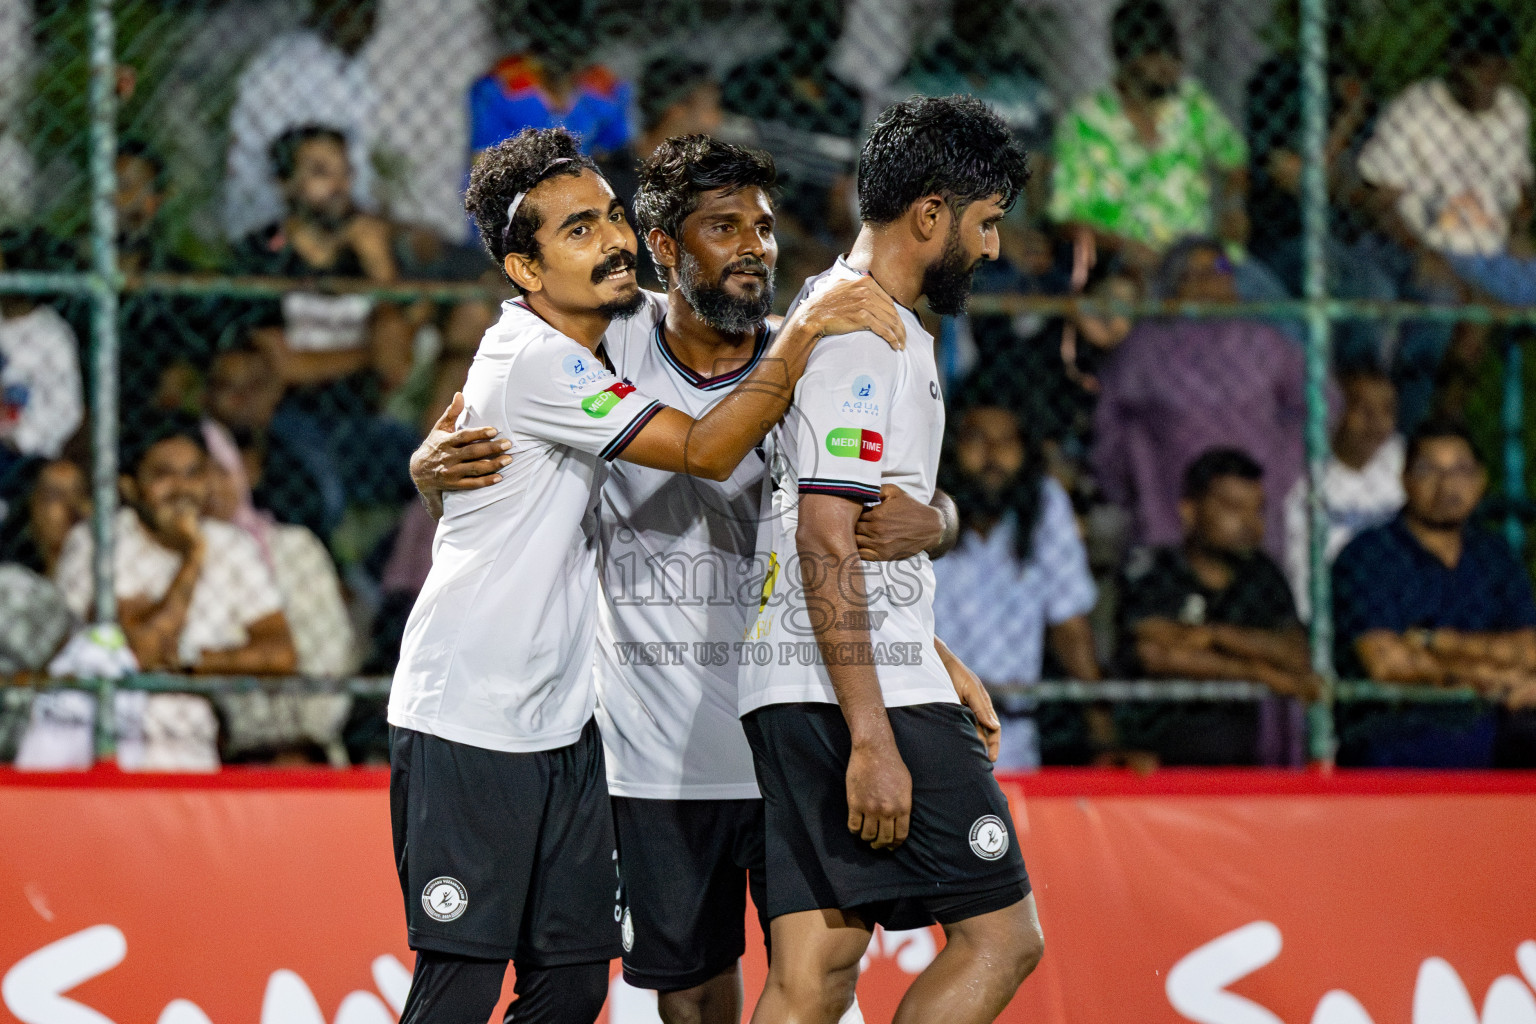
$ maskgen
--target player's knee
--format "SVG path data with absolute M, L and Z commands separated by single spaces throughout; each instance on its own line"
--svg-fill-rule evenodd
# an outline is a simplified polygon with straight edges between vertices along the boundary
M 703 1024 L 705 995 L 702 986 L 684 990 L 658 993 L 658 1013 L 664 1024 Z
M 794 1009 L 793 1019 L 810 1022 L 817 1021 L 834 1024 L 842 1017 L 854 999 L 859 970 L 856 962 L 850 966 L 835 966 L 823 964 L 820 970 L 784 971 L 773 977 L 774 969 L 770 968 L 771 979 L 784 1001 Z
M 1003 910 L 964 922 L 951 932 L 949 941 L 962 943 L 973 955 L 990 963 L 992 970 L 988 973 L 1011 992 L 1019 986 L 1038 966 L 1044 954 L 1044 938 L 1031 901 L 1025 901 Z
M 606 961 L 552 968 L 536 968 L 518 972 L 515 1000 L 508 1008 L 504 1024 L 593 1024 L 600 1014 L 608 994 L 609 970 Z

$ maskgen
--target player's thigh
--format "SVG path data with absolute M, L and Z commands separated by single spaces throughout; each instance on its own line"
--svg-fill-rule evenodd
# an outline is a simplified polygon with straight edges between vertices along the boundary
M 625 891 L 624 964 L 626 980 L 631 984 L 664 992 L 695 988 L 731 968 L 745 950 L 744 926 L 747 870 L 737 862 L 737 850 L 746 839 L 742 833 L 762 829 L 754 800 L 663 800 L 614 798 L 613 805 Z
M 856 978 L 859 963 L 869 944 L 873 928 L 854 914 L 833 909 L 824 909 L 786 914 L 774 918 L 770 925 L 774 950 L 771 972 L 782 985 L 809 982 L 851 972 Z
M 1010 973 L 1020 981 L 1031 972 L 1043 956 L 1044 942 L 1034 894 L 1005 907 L 944 925 L 947 944 L 956 949 L 967 949 L 979 956 L 986 956 L 1000 971 Z

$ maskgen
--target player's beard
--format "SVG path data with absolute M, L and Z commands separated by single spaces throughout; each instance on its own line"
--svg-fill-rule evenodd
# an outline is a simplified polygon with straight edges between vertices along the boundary
M 681 256 L 677 282 L 679 290 L 698 318 L 712 329 L 728 335 L 743 334 L 757 330 L 771 309 L 774 293 L 773 272 L 763 260 L 748 256 L 729 264 L 722 272 L 717 282 L 706 281 L 698 260 L 684 249 Z M 736 296 L 727 291 L 724 283 L 731 274 L 742 270 L 757 271 L 763 273 L 763 285 L 757 297 Z
M 623 320 L 634 316 L 644 305 L 644 293 L 637 285 L 633 294 L 601 304 L 598 308 L 599 314 L 612 320 Z M 623 249 L 614 253 L 595 268 L 592 273 L 593 283 L 599 283 L 608 275 L 620 269 L 633 269 L 637 262 L 634 254 Z
M 952 224 L 943 253 L 939 259 L 925 270 L 922 282 L 922 294 L 926 296 L 931 310 L 938 315 L 959 315 L 966 311 L 975 273 L 981 261 L 969 262 L 959 243 L 958 222 Z

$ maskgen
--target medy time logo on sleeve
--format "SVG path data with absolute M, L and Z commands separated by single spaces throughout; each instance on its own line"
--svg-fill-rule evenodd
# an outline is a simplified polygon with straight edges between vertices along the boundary
M 596 418 L 605 417 L 626 396 L 635 390 L 633 385 L 623 381 L 612 384 L 607 388 L 582 400 L 581 404 L 584 411 L 590 416 Z
M 852 428 L 839 428 L 831 431 L 826 435 L 825 444 L 830 454 L 837 457 L 856 458 L 865 461 L 880 461 L 883 451 L 883 436 L 872 430 Z

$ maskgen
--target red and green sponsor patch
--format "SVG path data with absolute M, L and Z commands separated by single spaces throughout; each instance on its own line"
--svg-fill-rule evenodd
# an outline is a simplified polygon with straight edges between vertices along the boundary
M 883 436 L 872 430 L 853 428 L 839 428 L 831 431 L 826 436 L 825 443 L 827 450 L 834 456 L 859 459 L 865 461 L 880 461 L 883 451 Z
M 581 406 L 590 417 L 599 418 L 606 416 L 626 396 L 635 390 L 634 385 L 621 381 L 613 384 L 607 388 L 582 400 Z

